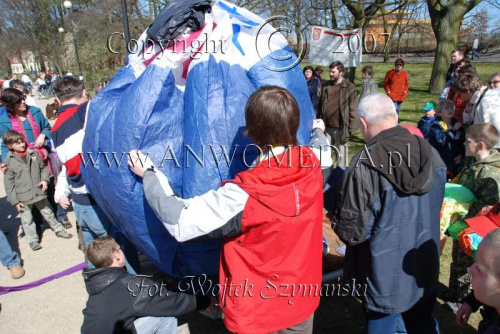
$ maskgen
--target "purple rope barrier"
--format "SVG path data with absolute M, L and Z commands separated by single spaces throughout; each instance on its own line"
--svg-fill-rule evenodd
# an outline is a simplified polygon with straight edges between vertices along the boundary
M 50 276 L 41 279 L 34 282 L 22 285 L 9 287 L 0 286 L 0 295 L 8 294 L 12 292 L 25 290 L 37 287 L 55 279 L 57 279 L 74 273 L 83 270 L 87 265 L 85 261 L 79 264 L 72 267 Z

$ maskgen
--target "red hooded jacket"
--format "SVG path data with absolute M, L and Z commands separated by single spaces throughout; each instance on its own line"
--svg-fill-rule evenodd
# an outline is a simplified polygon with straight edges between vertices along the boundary
M 284 158 L 279 166 L 274 158 L 262 162 L 252 169 L 238 174 L 231 182 L 236 184 L 249 194 L 241 219 L 242 232 L 238 237 L 225 239 L 221 257 L 220 284 L 228 287 L 224 294 L 221 290 L 220 300 L 225 317 L 224 322 L 230 332 L 252 334 L 273 332 L 293 326 L 309 318 L 314 312 L 319 304 L 321 286 L 322 262 L 322 224 L 323 210 L 322 177 L 319 161 L 308 147 L 294 147 L 289 151 L 292 155 L 291 164 Z M 251 296 L 242 289 L 236 294 L 228 288 L 232 285 L 244 285 L 248 288 L 253 285 Z M 301 155 L 301 168 L 299 162 L 299 151 Z

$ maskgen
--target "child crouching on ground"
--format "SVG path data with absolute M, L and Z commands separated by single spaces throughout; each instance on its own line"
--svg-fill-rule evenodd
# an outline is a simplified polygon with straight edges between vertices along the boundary
M 176 317 L 197 310 L 216 307 L 208 296 L 197 296 L 169 291 L 164 283 L 152 281 L 148 276 L 141 275 L 137 276 L 128 273 L 125 268 L 125 257 L 121 248 L 112 237 L 103 236 L 90 243 L 87 250 L 88 259 L 97 267 L 92 269 L 88 268 L 83 271 L 86 288 L 90 295 L 83 313 L 84 317 L 81 334 L 108 333 L 166 333 L 173 334 L 177 333 L 177 321 Z
M 24 140 L 23 135 L 16 131 L 12 130 L 5 131 L 3 139 L 10 151 L 5 158 L 4 162 L 7 167 L 7 173 L 4 178 L 5 190 L 9 201 L 20 212 L 21 222 L 30 248 L 35 251 L 41 249 L 38 236 L 31 212 L 32 207 L 36 206 L 51 228 L 58 237 L 68 239 L 72 237 L 56 219 L 47 200 L 47 189 L 49 181 L 49 175 L 45 165 L 35 150 L 27 149 Z

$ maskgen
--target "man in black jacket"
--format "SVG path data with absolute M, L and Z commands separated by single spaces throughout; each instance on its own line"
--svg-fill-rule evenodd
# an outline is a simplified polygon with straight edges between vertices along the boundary
M 120 247 L 113 238 L 106 236 L 97 239 L 88 246 L 87 254 L 88 258 L 97 268 L 85 269 L 83 273 L 89 298 L 86 307 L 83 311 L 84 317 L 81 333 L 177 333 L 177 321 L 175 317 L 197 310 L 206 309 L 210 304 L 210 298 L 203 296 L 199 297 L 182 293 L 178 293 L 167 290 L 165 284 L 151 280 L 148 276 L 128 274 L 125 268 L 125 257 Z
M 398 126 L 398 117 L 391 99 L 383 94 L 373 94 L 360 101 L 357 113 L 361 131 L 367 146 L 354 156 L 339 186 L 338 200 L 333 216 L 333 227 L 339 238 L 347 244 L 344 274 L 347 283 L 364 292 L 362 296 L 367 324 L 367 334 L 382 333 L 394 333 L 398 318 L 402 316 L 408 333 L 438 333 L 438 325 L 432 314 L 436 298 L 436 288 L 439 271 L 439 229 L 440 213 L 446 179 L 446 167 L 435 150 L 423 139 L 410 134 L 407 130 Z

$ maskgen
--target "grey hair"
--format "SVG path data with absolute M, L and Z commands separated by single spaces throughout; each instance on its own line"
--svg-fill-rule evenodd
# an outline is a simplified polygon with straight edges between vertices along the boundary
M 494 260 L 493 260 L 495 264 L 493 269 L 495 277 L 500 281 L 500 228 L 498 228 L 488 233 L 482 241 L 480 247 L 488 246 L 490 252 L 494 252 L 489 254 Z
M 357 113 L 357 119 L 363 118 L 370 124 L 379 124 L 385 121 L 390 120 L 398 120 L 398 116 L 393 102 L 387 95 L 383 94 L 373 94 L 365 97 L 361 100 L 358 106 Z

